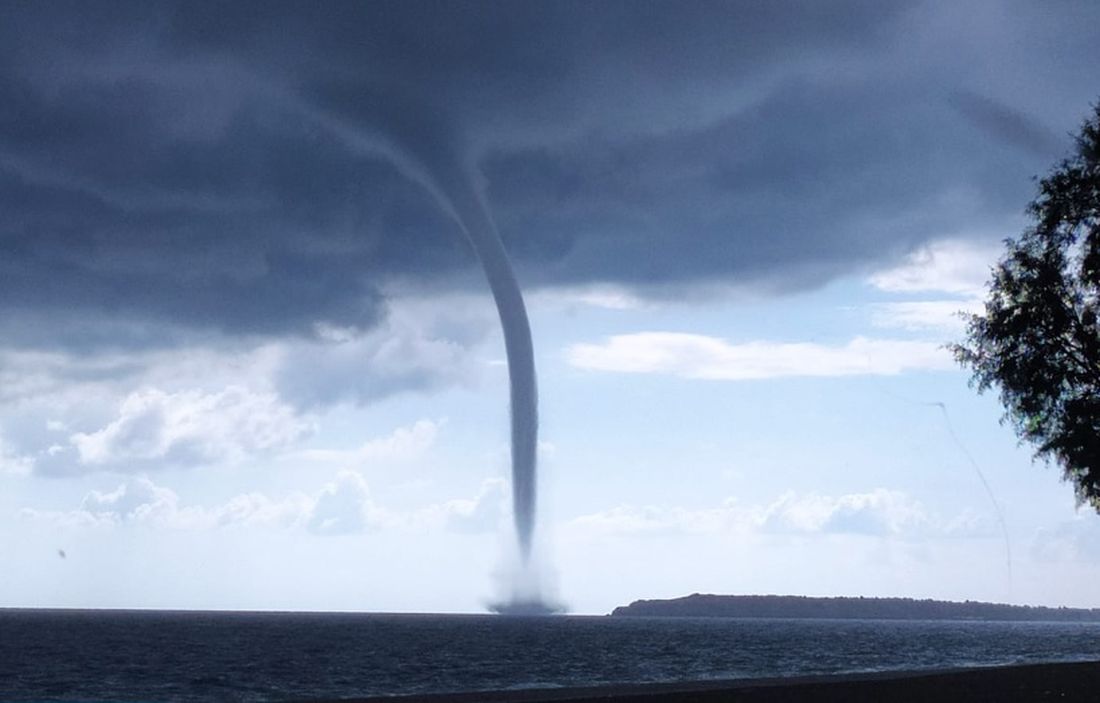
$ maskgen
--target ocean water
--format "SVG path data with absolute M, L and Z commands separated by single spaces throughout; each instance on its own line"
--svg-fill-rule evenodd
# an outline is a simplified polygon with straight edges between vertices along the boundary
M 0 699 L 36 701 L 283 701 L 298 699 L 693 680 L 938 668 L 1100 658 L 1100 624 L 886 621 L 765 620 L 580 617 L 512 618 L 493 616 L 0 610 Z

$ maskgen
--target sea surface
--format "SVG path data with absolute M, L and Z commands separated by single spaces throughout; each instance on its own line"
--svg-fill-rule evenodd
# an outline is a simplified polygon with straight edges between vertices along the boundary
M 783 676 L 1100 659 L 1100 624 L 1034 623 L 573 617 L 517 618 L 496 616 L 116 611 L 0 610 L 0 701 L 269 701 L 442 692 Z

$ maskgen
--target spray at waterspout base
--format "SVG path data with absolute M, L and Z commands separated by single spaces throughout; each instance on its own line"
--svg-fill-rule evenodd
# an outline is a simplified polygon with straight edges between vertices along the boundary
M 502 615 L 527 617 L 565 614 L 569 608 L 556 597 L 558 593 L 556 571 L 543 560 L 539 559 L 540 549 L 526 555 L 516 554 L 507 560 L 512 563 L 496 573 L 498 599 L 485 605 L 486 609 L 490 612 Z
M 509 602 L 489 604 L 488 608 L 490 612 L 501 615 L 508 616 L 530 617 L 547 616 L 562 614 L 567 612 L 564 605 L 537 601 L 514 600 Z

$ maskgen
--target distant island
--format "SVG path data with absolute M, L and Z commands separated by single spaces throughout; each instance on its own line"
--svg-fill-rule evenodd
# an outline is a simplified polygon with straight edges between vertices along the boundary
M 1010 605 L 972 601 L 958 602 L 901 598 L 819 597 L 764 595 L 714 595 L 697 593 L 684 597 L 662 600 L 641 600 L 613 609 L 611 616 L 746 618 L 923 620 L 1034 621 L 1057 621 L 1100 622 L 1100 609 L 1058 608 Z

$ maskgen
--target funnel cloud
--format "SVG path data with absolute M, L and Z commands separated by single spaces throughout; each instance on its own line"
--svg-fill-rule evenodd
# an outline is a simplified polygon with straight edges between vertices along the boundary
M 445 188 L 460 224 L 481 262 L 492 293 L 502 326 L 508 364 L 510 388 L 511 444 L 513 505 L 516 532 L 521 558 L 525 563 L 530 557 L 535 523 L 537 490 L 536 457 L 538 426 L 537 401 L 537 383 L 530 326 L 521 291 L 504 247 L 483 201 L 467 178 L 455 182 L 453 188 Z
M 537 489 L 536 458 L 538 427 L 537 402 L 537 383 L 530 326 L 520 289 L 501 241 L 483 204 L 476 197 L 457 207 L 464 230 L 478 255 L 486 274 L 501 321 L 507 354 L 510 385 L 512 479 L 514 519 L 521 557 L 526 562 L 530 557 L 535 522 Z
M 492 294 L 502 327 L 509 369 L 513 506 L 516 532 L 521 558 L 525 564 L 530 558 L 536 513 L 536 455 L 538 430 L 537 387 L 531 330 L 521 290 L 499 234 L 463 150 L 460 137 L 427 106 L 369 85 L 351 89 L 346 86 L 315 93 L 323 112 L 313 116 L 325 126 L 341 134 L 355 146 L 386 153 L 405 175 L 423 185 L 435 198 L 440 207 L 454 218 L 477 254 Z

